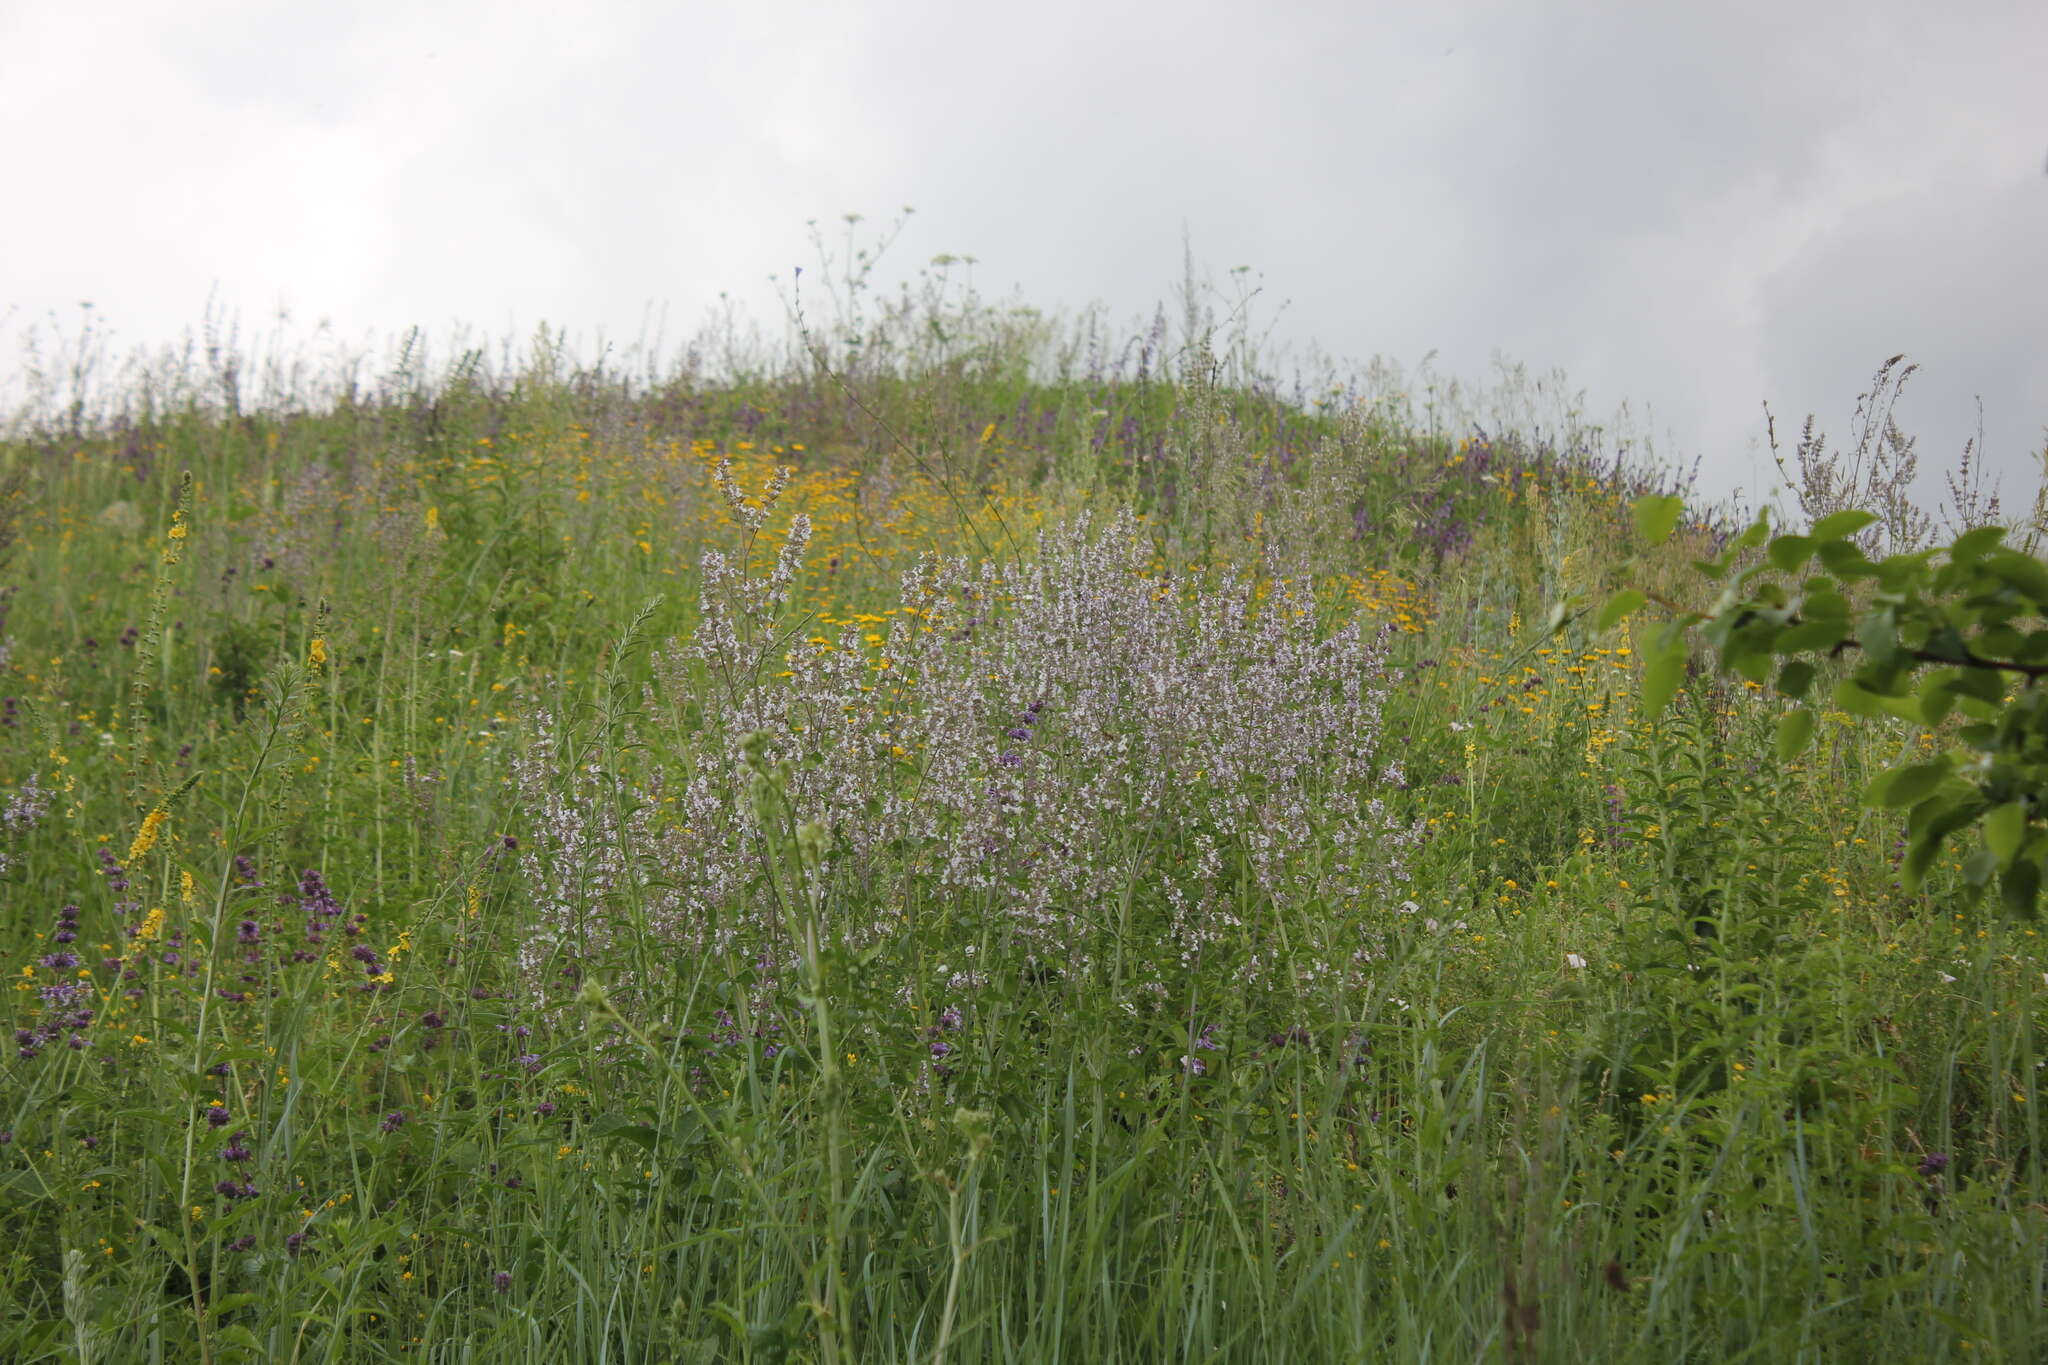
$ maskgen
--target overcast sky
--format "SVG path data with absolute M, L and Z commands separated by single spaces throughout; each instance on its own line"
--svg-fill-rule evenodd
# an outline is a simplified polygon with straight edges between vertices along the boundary
M 1981 394 L 1988 455 L 2012 491 L 2031 491 L 2048 412 L 2048 4 L 2011 3 L 1515 4 L 918 3 L 349 4 L 0 0 L 0 324 L 12 337 L 89 299 L 119 348 L 168 341 L 197 322 L 213 294 L 252 330 L 286 308 L 301 329 L 326 321 L 344 338 L 390 337 L 408 326 L 522 334 L 541 321 L 630 340 L 654 305 L 685 333 L 725 291 L 780 325 L 769 277 L 810 259 L 806 220 L 917 209 L 887 261 L 907 273 L 939 252 L 974 254 L 983 293 L 1136 321 L 1179 287 L 1183 233 L 1213 275 L 1252 266 L 1275 341 L 1363 363 L 1374 356 L 1484 381 L 1497 352 L 1540 373 L 1559 367 L 1602 414 L 1626 400 L 1667 457 L 1703 456 L 1711 486 L 1760 488 L 1763 401 L 1792 426 L 1809 410 L 1840 435 L 1873 368 L 1901 350 L 1923 367 L 1899 412 L 1930 466 L 1945 463 L 1974 430 Z

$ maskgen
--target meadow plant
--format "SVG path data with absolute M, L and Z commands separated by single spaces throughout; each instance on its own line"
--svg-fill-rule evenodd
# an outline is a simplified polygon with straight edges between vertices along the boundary
M 789 770 L 790 820 L 832 832 L 829 875 L 861 884 L 915 879 L 993 936 L 977 948 L 1019 970 L 1106 984 L 1122 999 L 1165 992 L 1157 964 L 1174 961 L 1261 986 L 1354 978 L 1369 942 L 1288 943 L 1270 908 L 1247 918 L 1225 874 L 1228 859 L 1269 907 L 1305 899 L 1351 907 L 1397 900 L 1415 832 L 1382 798 L 1403 785 L 1399 763 L 1381 750 L 1386 641 L 1357 620 L 1325 634 L 1306 583 L 1226 574 L 1210 592 L 1145 572 L 1152 554 L 1141 524 L 1126 514 L 1097 529 L 1087 518 L 1041 535 L 1037 553 L 1022 566 L 927 559 L 907 572 L 888 638 L 870 647 L 858 626 L 799 643 L 776 621 L 800 525 L 766 579 L 739 580 L 715 552 L 707 556 L 698 636 L 662 656 L 666 690 L 697 723 L 691 751 L 678 765 L 671 828 L 641 846 L 657 851 L 666 892 L 657 931 L 698 952 L 774 961 L 785 953 L 774 908 L 747 894 L 763 852 L 742 800 L 749 744 Z M 899 933 L 902 920 L 886 898 L 838 931 L 859 949 Z M 1160 876 L 1157 847 L 1191 838 L 1197 853 L 1184 872 Z M 782 643 L 789 667 L 766 678 L 762 641 Z M 1131 921 L 1132 902 L 1163 899 L 1161 923 Z M 568 844 L 559 813 L 540 823 L 548 847 Z
M 1806 538 L 1774 552 L 1809 579 L 1798 609 L 1890 662 L 1771 654 L 1757 630 L 1798 630 L 1761 570 L 1724 624 L 1746 671 L 1717 677 L 1681 634 L 1698 560 L 1739 578 L 1773 555 L 1538 380 L 1491 403 L 1426 375 L 1280 379 L 1261 368 L 1242 295 L 1220 326 L 1199 289 L 1128 336 L 980 299 L 965 260 L 941 261 L 893 298 L 853 237 L 832 270 L 832 317 L 774 351 L 729 320 L 662 368 L 646 355 L 579 360 L 562 335 L 312 367 L 241 351 L 228 325 L 124 368 L 89 345 L 46 347 L 0 455 L 0 934 L 12 1043 L 0 1068 L 0 1356 L 12 1360 L 510 1360 L 2033 1359 L 2048 1328 L 2048 1179 L 2039 1156 L 2044 967 L 2034 924 L 1975 898 L 2040 855 L 2025 750 L 1930 709 L 2000 671 L 2027 717 L 2039 564 L 1989 535 L 1890 565 Z M 1855 800 L 1871 783 L 1980 810 L 1987 848 L 1953 851 L 1900 805 Z M 1952 606 L 1995 671 L 1932 658 Z M 1843 615 L 1817 581 L 1840 570 L 1876 595 Z

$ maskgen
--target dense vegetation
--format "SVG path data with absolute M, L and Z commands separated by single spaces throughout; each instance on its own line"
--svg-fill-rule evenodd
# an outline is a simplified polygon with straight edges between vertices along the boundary
M 1660 546 L 1638 537 L 1630 505 L 1663 489 L 1588 433 L 1453 431 L 1386 395 L 1284 392 L 1198 326 L 1104 347 L 1029 314 L 931 294 L 862 317 L 851 288 L 835 325 L 779 365 L 689 360 L 654 376 L 570 363 L 556 343 L 495 366 L 478 356 L 251 398 L 233 357 L 138 376 L 103 409 L 43 409 L 0 445 L 7 545 L 0 573 L 0 941 L 14 1041 L 0 1069 L 0 1356 L 13 1360 L 2032 1360 L 2048 1337 L 2048 1177 L 2041 1160 L 2044 963 L 2033 923 L 1969 894 L 1990 872 L 1947 843 L 1905 874 L 1902 815 L 1856 797 L 1899 759 L 1947 751 L 1956 717 L 1813 703 L 1794 760 L 1775 674 L 1718 674 L 1704 645 L 1656 648 L 1674 703 L 1644 707 L 1638 653 L 1660 620 L 1719 591 L 1690 562 L 1761 555 L 1700 507 Z M 1625 590 L 1634 616 L 1551 609 Z M 1858 661 L 1824 652 L 1810 667 L 1832 688 Z

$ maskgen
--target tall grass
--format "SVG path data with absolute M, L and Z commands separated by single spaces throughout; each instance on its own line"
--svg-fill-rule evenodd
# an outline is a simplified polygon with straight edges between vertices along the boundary
M 222 345 L 107 396 L 28 409 L 0 451 L 8 557 L 0 574 L 0 939 L 16 1041 L 0 1075 L 0 1356 L 26 1360 L 2039 1359 L 2048 1214 L 2039 1125 L 2043 967 L 2035 929 L 1958 913 L 1947 881 L 1899 891 L 1894 825 L 1852 802 L 1862 776 L 1934 736 L 1835 716 L 1800 768 L 1769 763 L 1774 700 L 1701 671 L 1670 718 L 1640 718 L 1630 639 L 1543 631 L 1549 603 L 1605 580 L 1626 550 L 1628 498 L 1658 483 L 1590 430 L 1449 432 L 1388 394 L 1288 395 L 1195 320 L 1112 347 L 934 280 L 884 308 L 841 279 L 836 315 L 782 361 L 649 371 L 572 365 L 556 343 L 516 358 L 262 383 Z M 1703 508 L 1671 553 L 1638 569 L 1676 598 L 1719 523 Z

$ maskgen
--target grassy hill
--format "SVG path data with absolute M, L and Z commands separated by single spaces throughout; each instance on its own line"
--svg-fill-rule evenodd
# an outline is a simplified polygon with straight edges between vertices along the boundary
M 1897 887 L 1897 820 L 1854 803 L 1865 778 L 1936 735 L 1832 714 L 1799 766 L 1770 758 L 1779 698 L 1701 667 L 1662 720 L 1640 717 L 1630 636 L 1544 628 L 1552 602 L 1613 585 L 1630 547 L 1629 500 L 1660 482 L 1588 436 L 1437 430 L 1405 404 L 1288 391 L 1201 344 L 1064 345 L 1030 312 L 906 307 L 771 366 L 685 364 L 658 376 L 570 364 L 559 346 L 247 398 L 232 361 L 136 380 L 99 411 L 44 412 L 0 442 L 0 944 L 14 1038 L 0 1078 L 0 1357 L 27 1360 L 2037 1360 L 2048 1333 L 2048 1182 L 2039 1145 L 2044 969 L 2035 928 L 1961 910 L 1952 867 L 1915 896 Z M 1700 508 L 1672 545 L 1625 570 L 1672 601 L 1702 595 L 1688 564 L 1726 530 Z

